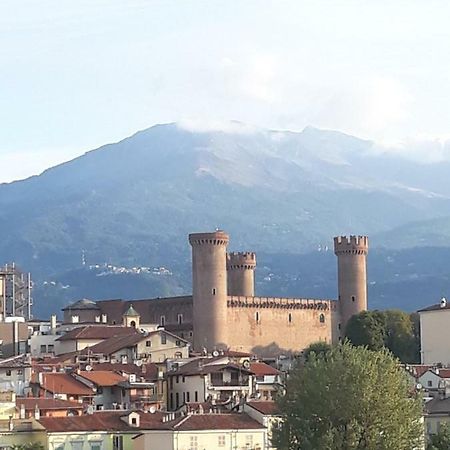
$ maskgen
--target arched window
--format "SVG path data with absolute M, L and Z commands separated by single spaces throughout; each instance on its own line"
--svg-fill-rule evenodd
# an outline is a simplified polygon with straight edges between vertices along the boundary
M 351 296 L 352 303 L 353 302 L 355 302 L 356 298 L 355 296 Z
M 319 319 L 320 323 L 325 323 L 325 316 L 324 314 L 320 314 Z
M 136 323 L 134 320 L 130 322 L 130 326 L 132 327 L 136 327 Z

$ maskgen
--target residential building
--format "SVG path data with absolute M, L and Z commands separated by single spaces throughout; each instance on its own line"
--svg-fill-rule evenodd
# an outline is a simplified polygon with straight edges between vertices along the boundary
M 4 392 L 7 391 L 12 391 L 21 396 L 26 395 L 29 391 L 30 382 L 32 370 L 31 359 L 26 355 L 21 355 L 19 356 L 11 357 L 4 360 L 0 360 L 0 390 Z

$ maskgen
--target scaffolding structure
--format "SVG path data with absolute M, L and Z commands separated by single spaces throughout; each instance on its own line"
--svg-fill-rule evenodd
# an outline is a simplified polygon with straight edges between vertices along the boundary
M 13 263 L 0 267 L 0 309 L 1 321 L 8 317 L 22 317 L 26 320 L 32 319 L 31 306 L 32 308 L 32 283 L 30 273 L 24 273 Z

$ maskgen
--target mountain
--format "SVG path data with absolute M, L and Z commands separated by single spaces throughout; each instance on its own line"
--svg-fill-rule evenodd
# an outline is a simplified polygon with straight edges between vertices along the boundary
M 2 262 L 14 261 L 33 274 L 36 284 L 35 299 L 37 311 L 45 314 L 59 298 L 57 306 L 79 295 L 117 297 L 113 289 L 98 288 L 100 278 L 85 267 L 106 263 L 122 267 L 168 267 L 173 274 L 161 285 L 157 274 L 137 279 L 131 274 L 109 274 L 120 278 L 130 297 L 142 295 L 144 291 L 151 295 L 177 293 L 190 290 L 190 251 L 186 236 L 190 232 L 223 228 L 231 234 L 230 250 L 251 249 L 266 255 L 313 255 L 318 246 L 331 246 L 332 235 L 351 233 L 370 234 L 376 247 L 385 245 L 389 251 L 414 246 L 414 242 L 396 247 L 395 232 L 404 237 L 411 225 L 427 219 L 431 223 L 448 220 L 450 216 L 450 186 L 446 182 L 447 164 L 421 164 L 382 152 L 371 142 L 336 132 L 307 128 L 301 133 L 254 129 L 235 122 L 231 131 L 192 131 L 175 124 L 157 125 L 116 143 L 103 146 L 69 162 L 49 169 L 38 176 L 0 186 L 0 206 L 3 213 L 0 218 L 0 253 Z M 73 288 L 81 278 L 86 281 L 81 289 L 63 288 L 69 278 Z M 448 242 L 445 233 L 435 237 L 427 245 Z M 83 253 L 88 266 L 80 265 Z

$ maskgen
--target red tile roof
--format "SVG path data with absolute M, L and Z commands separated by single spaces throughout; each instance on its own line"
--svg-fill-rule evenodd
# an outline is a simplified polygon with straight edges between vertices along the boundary
M 83 403 L 78 402 L 63 400 L 52 398 L 26 397 L 16 397 L 16 406 L 19 410 L 22 404 L 23 406 L 24 404 L 25 410 L 34 410 L 37 404 L 39 410 L 64 410 L 83 409 L 84 407 Z
M 441 368 L 437 369 L 433 369 L 433 372 L 437 374 L 440 378 L 450 378 L 450 369 L 444 369 Z
M 113 371 L 81 371 L 78 375 L 83 378 L 88 380 L 95 384 L 95 385 L 103 387 L 114 386 L 121 382 L 126 381 L 126 378 Z
M 139 333 L 124 335 L 115 336 L 108 338 L 103 341 L 82 350 L 81 354 L 95 354 L 110 355 L 125 348 L 131 347 L 135 345 L 146 338 L 146 335 Z
M 90 326 L 79 327 L 72 330 L 66 333 L 57 339 L 59 341 L 63 341 L 81 339 L 107 339 L 116 336 L 121 336 L 137 334 L 139 332 L 133 327 L 113 326 L 105 325 L 88 325 Z
M 68 417 L 43 417 L 38 420 L 45 428 L 49 432 L 66 432 L 89 431 L 127 431 L 136 432 L 137 428 L 129 426 L 121 417 L 126 416 L 129 412 L 123 411 L 109 411 L 95 412 L 94 414 Z M 164 423 L 162 421 L 163 414 L 159 412 L 153 414 L 140 412 L 140 426 L 138 429 L 170 429 L 170 425 L 168 422 Z
M 172 427 L 178 431 L 212 430 L 247 429 L 265 429 L 265 427 L 246 414 L 242 413 L 228 413 L 224 414 L 216 413 L 210 414 L 194 414 L 180 419 L 180 420 Z
M 93 371 L 103 370 L 119 372 L 129 374 L 134 374 L 147 380 L 156 380 L 158 377 L 158 368 L 157 364 L 153 363 L 149 363 L 138 366 L 134 364 L 130 363 L 125 364 L 119 363 L 112 363 L 106 362 L 104 363 L 98 363 L 93 365 Z
M 73 378 L 70 374 L 62 373 L 43 373 L 42 376 L 43 380 L 41 385 L 42 389 L 52 393 L 60 394 L 75 395 L 87 396 L 94 395 L 93 389 L 90 388 L 81 382 Z
M 124 431 L 135 432 L 138 430 L 174 430 L 179 431 L 208 430 L 265 429 L 265 427 L 250 417 L 246 414 L 229 413 L 225 414 L 197 414 L 181 417 L 164 423 L 162 419 L 164 414 L 158 411 L 153 414 L 149 413 L 139 412 L 140 418 L 140 427 L 133 427 L 128 425 L 124 419 L 129 412 L 123 411 L 105 411 L 103 412 L 96 412 L 91 415 L 85 415 L 69 417 L 42 417 L 39 421 L 45 428 L 49 432 L 105 431 Z
M 267 364 L 259 362 L 254 362 L 250 364 L 250 371 L 254 373 L 257 376 L 262 376 L 279 375 L 281 372 L 273 367 Z
M 259 412 L 264 415 L 279 415 L 280 411 L 278 405 L 273 401 L 251 401 L 246 404 Z

